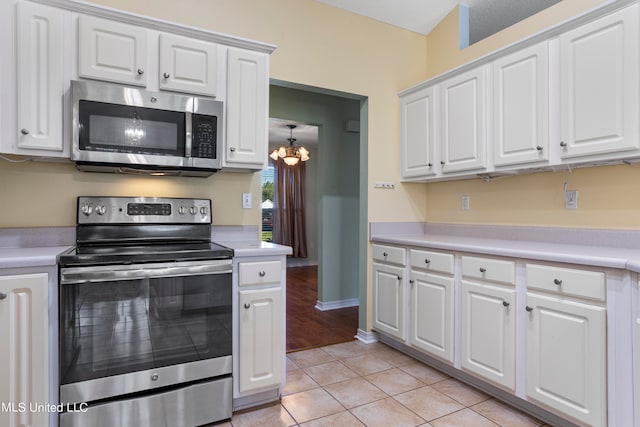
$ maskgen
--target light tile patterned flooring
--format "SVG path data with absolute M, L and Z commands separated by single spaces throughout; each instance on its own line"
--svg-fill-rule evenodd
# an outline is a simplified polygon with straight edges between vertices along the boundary
M 378 427 L 430 426 L 437 427 L 517 427 L 541 426 L 543 423 L 477 390 L 439 372 L 381 343 L 365 344 L 358 341 L 344 343 L 292 353 L 287 355 L 287 383 L 280 403 L 258 409 L 235 413 L 231 420 L 215 426 L 249 427 L 253 426 L 268 427 L 274 426 L 339 427 L 361 426 Z

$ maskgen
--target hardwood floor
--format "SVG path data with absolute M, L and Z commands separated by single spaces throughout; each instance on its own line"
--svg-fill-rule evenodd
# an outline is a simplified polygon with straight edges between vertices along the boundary
M 317 266 L 287 268 L 287 298 L 286 317 L 287 321 L 286 334 L 286 348 L 288 353 L 295 351 L 340 343 L 353 340 L 357 332 L 358 322 L 358 307 L 354 307 L 325 311 L 321 311 L 315 308 L 317 300 Z

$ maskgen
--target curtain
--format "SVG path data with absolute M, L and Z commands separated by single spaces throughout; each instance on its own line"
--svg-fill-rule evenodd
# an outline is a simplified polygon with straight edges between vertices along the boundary
M 307 258 L 307 243 L 305 217 L 305 162 L 300 161 L 294 166 L 287 166 L 282 159 L 278 159 L 274 164 L 275 175 L 274 180 L 274 197 L 275 201 L 273 211 L 273 242 L 292 247 L 293 251 L 292 258 Z

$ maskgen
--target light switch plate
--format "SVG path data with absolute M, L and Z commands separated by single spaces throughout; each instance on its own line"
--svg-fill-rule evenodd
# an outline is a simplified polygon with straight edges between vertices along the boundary
M 247 192 L 243 192 L 242 195 L 242 205 L 243 209 L 251 209 L 252 207 L 252 197 L 251 193 Z

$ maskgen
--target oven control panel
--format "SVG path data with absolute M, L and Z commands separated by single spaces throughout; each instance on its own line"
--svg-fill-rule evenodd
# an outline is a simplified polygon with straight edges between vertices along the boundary
M 172 198 L 136 197 L 105 197 L 83 196 L 78 198 L 77 215 L 77 224 L 139 224 L 166 223 L 189 224 L 210 224 L 212 221 L 211 200 L 207 199 Z

